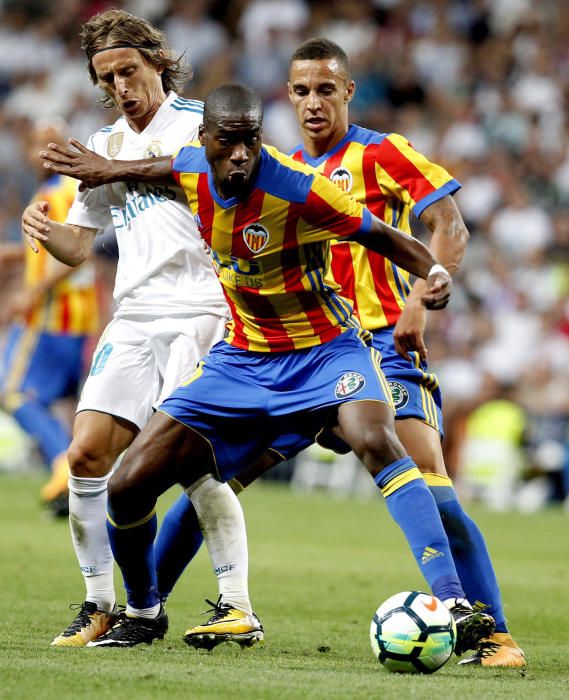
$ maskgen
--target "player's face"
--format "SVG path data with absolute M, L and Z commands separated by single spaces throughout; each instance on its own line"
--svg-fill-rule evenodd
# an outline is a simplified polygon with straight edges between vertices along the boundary
M 113 100 L 132 128 L 138 132 L 142 131 L 149 123 L 165 98 L 161 77 L 162 68 L 157 68 L 148 63 L 138 50 L 130 48 L 117 48 L 108 50 L 95 55 L 92 60 L 92 64 L 98 79 L 98 84 Z
M 241 115 L 222 117 L 213 125 L 209 125 L 200 129 L 200 141 L 205 147 L 205 155 L 211 167 L 215 184 L 218 191 L 224 198 L 243 195 L 248 190 L 252 176 L 259 161 L 262 144 L 262 133 L 261 124 L 258 116 L 245 113 Z
M 298 123 L 301 129 L 305 145 L 312 155 L 317 155 L 330 149 L 344 137 L 348 128 L 348 105 L 354 93 L 355 85 L 353 81 L 347 79 L 345 71 L 336 59 L 296 60 L 290 66 L 288 88 L 289 97 L 295 110 Z

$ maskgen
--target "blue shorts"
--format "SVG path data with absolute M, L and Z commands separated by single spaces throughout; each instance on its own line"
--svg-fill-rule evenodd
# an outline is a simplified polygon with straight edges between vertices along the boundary
M 438 431 L 442 439 L 443 435 L 442 400 L 441 393 L 436 375 L 428 372 L 427 364 L 421 361 L 417 352 L 410 353 L 412 358 L 411 362 L 399 355 L 395 349 L 393 338 L 393 326 L 373 332 L 372 346 L 379 351 L 381 358 L 381 368 L 389 384 L 396 413 L 396 419 L 416 418 L 426 423 Z
M 10 328 L 0 367 L 0 392 L 6 397 L 18 394 L 32 396 L 46 406 L 63 397 L 76 395 L 83 373 L 83 359 L 86 336 L 74 336 L 47 333 L 16 324 Z
M 331 409 L 347 401 L 374 400 L 392 405 L 389 388 L 380 370 L 378 353 L 364 344 L 355 330 L 349 330 L 331 341 L 308 349 L 285 353 L 269 353 L 251 352 L 236 348 L 223 341 L 213 347 L 189 380 L 175 391 L 158 409 L 198 432 L 210 443 L 220 479 L 230 479 L 252 463 L 270 447 L 287 458 L 312 442 L 325 423 Z

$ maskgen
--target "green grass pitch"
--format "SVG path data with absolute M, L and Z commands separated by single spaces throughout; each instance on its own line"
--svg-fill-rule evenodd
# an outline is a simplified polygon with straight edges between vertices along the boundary
M 216 585 L 205 550 L 200 552 L 169 601 L 170 630 L 166 639 L 153 645 L 124 650 L 48 648 L 49 642 L 74 616 L 67 606 L 83 599 L 83 583 L 73 556 L 66 521 L 51 521 L 37 506 L 39 476 L 0 476 L 1 501 L 1 589 L 0 698 L 95 698 L 99 699 L 224 698 L 379 698 L 391 700 L 473 697 L 496 700 L 569 698 L 569 516 L 556 509 L 534 515 L 492 514 L 471 508 L 488 539 L 504 595 L 512 632 L 528 654 L 528 672 L 458 667 L 454 656 L 441 671 L 431 676 L 393 676 L 380 667 L 371 654 L 368 634 L 371 617 L 379 603 L 398 590 L 426 588 L 399 532 L 390 520 L 380 497 L 371 501 L 337 500 L 324 493 L 299 493 L 282 487 L 259 484 L 242 495 L 247 519 L 250 547 L 250 590 L 253 603 L 266 628 L 266 643 L 242 652 L 236 645 L 225 645 L 210 653 L 189 649 L 180 638 L 187 627 L 199 623 L 205 597 L 216 599 Z M 162 509 L 178 494 L 170 493 L 161 502 Z M 117 590 L 122 591 L 117 574 Z

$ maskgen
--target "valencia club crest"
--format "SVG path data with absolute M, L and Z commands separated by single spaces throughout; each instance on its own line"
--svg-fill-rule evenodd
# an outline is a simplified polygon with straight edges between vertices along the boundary
M 251 252 L 257 253 L 264 249 L 269 240 L 269 233 L 260 223 L 252 223 L 245 227 L 243 231 L 243 238 L 245 243 Z

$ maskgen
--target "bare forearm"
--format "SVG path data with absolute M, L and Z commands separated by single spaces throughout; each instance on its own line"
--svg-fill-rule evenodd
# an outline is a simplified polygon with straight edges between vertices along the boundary
M 421 220 L 429 229 L 432 233 L 429 248 L 440 263 L 453 275 L 458 271 L 464 257 L 469 237 L 469 233 L 453 198 L 450 195 L 427 207 L 421 216 Z M 421 291 L 422 283 L 417 281 L 417 292 Z
M 118 161 L 116 160 L 108 161 L 109 164 L 101 174 L 101 184 L 112 182 L 120 182 L 130 180 L 135 180 L 139 182 L 149 182 L 172 181 L 171 158 L 167 157 L 153 158 L 131 161 Z
M 107 183 L 128 181 L 151 182 L 172 181 L 172 175 L 169 156 L 129 161 L 119 160 L 110 160 L 88 149 L 76 140 L 71 139 L 70 143 L 75 149 L 63 147 L 56 144 L 49 144 L 47 150 L 41 151 L 40 155 L 44 161 L 44 167 L 52 172 L 67 175 L 81 181 L 80 190 L 86 187 L 94 188 Z
M 422 279 L 426 279 L 430 270 L 438 261 L 423 243 L 390 226 L 376 217 L 373 217 L 372 227 L 369 234 L 357 238 L 358 242 L 366 247 L 379 253 L 393 262 L 399 267 Z
M 81 264 L 89 256 L 96 231 L 50 221 L 49 226 L 50 230 L 48 239 L 41 241 L 42 246 L 55 258 L 62 263 L 71 267 L 75 267 Z

